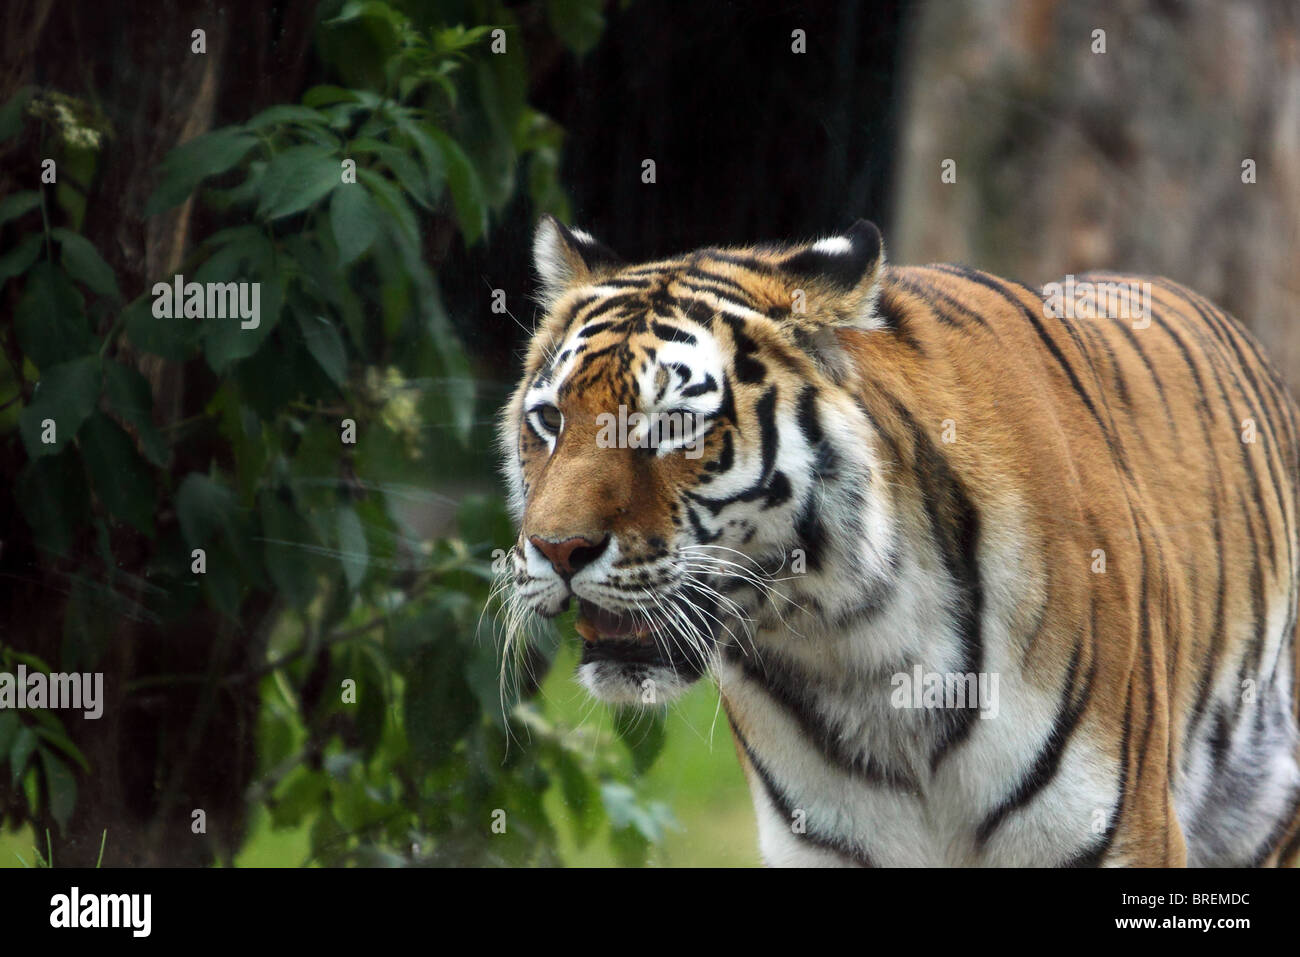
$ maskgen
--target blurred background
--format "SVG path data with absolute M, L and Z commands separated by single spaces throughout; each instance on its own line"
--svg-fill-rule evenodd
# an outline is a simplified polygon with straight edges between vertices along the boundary
M 103 672 L 106 706 L 97 722 L 72 712 L 0 710 L 0 865 L 751 865 L 758 862 L 752 810 L 715 691 L 704 683 L 663 715 L 619 716 L 591 702 L 575 682 L 572 620 L 541 632 L 528 672 L 499 683 L 492 563 L 513 540 L 496 471 L 493 419 L 512 385 L 533 320 L 530 229 L 545 211 L 587 229 L 631 260 L 707 245 L 822 236 L 865 216 L 881 224 L 892 262 L 962 261 L 1036 285 L 1095 267 L 1165 274 L 1213 298 L 1252 328 L 1295 389 L 1300 382 L 1300 9 L 1292 2 L 1235 2 L 653 3 L 646 0 L 198 2 L 112 10 L 104 3 L 9 0 L 0 22 L 0 671 Z M 260 282 L 261 325 L 154 316 L 152 286 L 180 274 L 199 282 Z

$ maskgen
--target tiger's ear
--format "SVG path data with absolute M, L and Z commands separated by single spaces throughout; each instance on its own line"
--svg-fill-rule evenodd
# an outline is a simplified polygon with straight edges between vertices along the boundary
M 881 235 L 875 224 L 860 218 L 845 234 L 822 239 L 796 249 L 777 262 L 789 279 L 792 296 L 792 317 L 822 326 L 867 329 L 880 328 L 883 323 L 876 314 L 877 286 L 885 260 Z
M 568 228 L 552 216 L 546 215 L 539 221 L 534 237 L 533 250 L 534 266 L 539 278 L 539 297 L 544 308 L 549 309 L 568 288 L 590 282 L 602 273 L 621 265 L 622 261 L 616 254 L 583 230 Z

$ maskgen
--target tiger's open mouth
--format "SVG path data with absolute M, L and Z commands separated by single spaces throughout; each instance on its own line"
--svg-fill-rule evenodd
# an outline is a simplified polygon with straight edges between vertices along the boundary
M 640 643 L 651 642 L 655 623 L 645 616 L 637 616 L 604 608 L 584 599 L 579 601 L 576 629 L 585 642 L 594 642 L 612 639 L 619 640 L 634 640 Z
M 581 665 L 607 663 L 612 666 L 625 666 L 638 672 L 662 669 L 688 681 L 700 676 L 705 669 L 708 652 L 712 647 L 712 631 L 707 626 L 708 618 L 701 609 L 679 606 L 651 611 L 639 610 L 635 613 L 610 609 L 580 598 L 575 629 L 583 641 Z M 689 639 L 682 631 L 683 623 L 690 623 L 694 635 Z
M 671 667 L 673 663 L 655 638 L 655 633 L 665 634 L 665 623 L 653 621 L 644 614 L 634 614 L 604 608 L 586 600 L 580 600 L 575 627 L 583 641 L 582 664 L 603 661 Z

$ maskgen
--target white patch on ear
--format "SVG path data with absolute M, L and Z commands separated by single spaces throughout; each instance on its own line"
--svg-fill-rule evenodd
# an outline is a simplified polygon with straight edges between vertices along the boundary
M 534 267 L 540 279 L 539 293 L 544 307 L 549 308 L 559 297 L 564 290 L 575 278 L 572 262 L 567 253 L 568 245 L 556 221 L 547 216 L 538 224 L 533 243 Z
M 876 277 L 860 309 L 857 321 L 851 324 L 853 328 L 864 330 L 871 330 L 883 328 L 885 324 L 884 319 L 878 313 L 880 290 L 879 276 L 886 263 L 885 251 L 882 243 L 874 272 Z
M 813 251 L 828 254 L 845 254 L 851 251 L 852 247 L 851 241 L 847 237 L 841 236 L 837 236 L 824 239 L 818 241 L 811 247 Z
M 596 245 L 596 240 L 592 235 L 584 230 L 576 228 L 570 228 L 569 233 L 581 242 L 590 245 Z

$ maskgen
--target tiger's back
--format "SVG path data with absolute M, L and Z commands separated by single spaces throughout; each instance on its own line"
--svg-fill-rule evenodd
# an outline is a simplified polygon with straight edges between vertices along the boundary
M 864 407 L 895 442 L 891 450 L 914 495 L 915 538 L 931 536 L 936 461 L 941 460 L 978 526 L 978 562 L 971 562 L 987 626 L 1001 624 L 1009 641 L 987 643 L 961 666 L 972 671 L 1000 669 L 1004 694 L 1012 681 L 1038 685 L 1056 703 L 1050 733 L 980 822 L 971 860 L 988 860 L 991 845 L 1021 817 L 1069 764 L 1068 752 L 1095 749 L 1089 760 L 1111 769 L 1114 802 L 1101 795 L 1087 818 L 1101 837 L 1080 859 L 1182 862 L 1198 864 L 1240 864 L 1296 854 L 1297 655 L 1296 409 L 1279 379 L 1235 320 L 1169 280 L 1098 274 L 1077 279 L 1119 290 L 1120 316 L 1060 318 L 1037 291 L 962 267 L 886 268 L 881 280 L 880 307 L 896 336 L 853 336 Z M 1121 829 L 1126 814 L 1147 822 L 1142 829 Z M 970 765 L 984 760 L 972 731 Z

